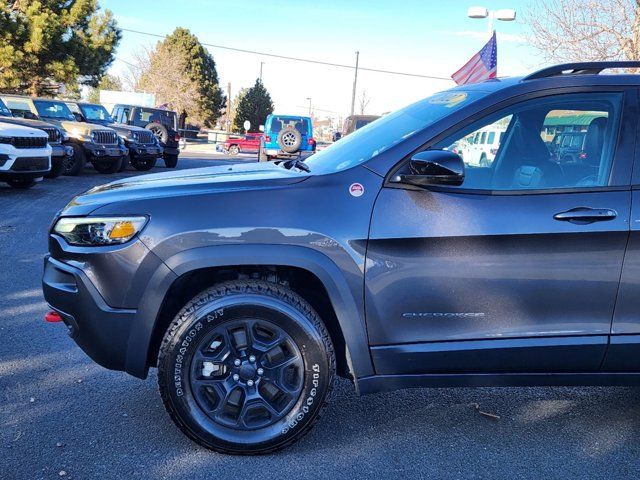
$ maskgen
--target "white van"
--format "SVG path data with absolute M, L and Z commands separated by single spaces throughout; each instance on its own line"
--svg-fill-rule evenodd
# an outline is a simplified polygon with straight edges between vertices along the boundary
M 51 170 L 51 147 L 48 143 L 48 134 L 42 130 L 13 124 L 0 122 L 0 181 L 8 183 L 11 187 L 23 189 L 31 187 L 46 174 Z

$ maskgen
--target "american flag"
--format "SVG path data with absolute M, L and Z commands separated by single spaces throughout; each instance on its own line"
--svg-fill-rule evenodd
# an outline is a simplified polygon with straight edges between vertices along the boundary
M 488 79 L 497 77 L 497 49 L 496 32 L 494 31 L 492 36 L 488 43 L 461 68 L 452 75 L 452 79 L 459 85 L 471 83 L 476 83 Z

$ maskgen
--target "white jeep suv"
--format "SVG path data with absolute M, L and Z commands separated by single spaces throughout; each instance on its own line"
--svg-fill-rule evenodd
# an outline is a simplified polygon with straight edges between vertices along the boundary
M 0 181 L 4 181 L 14 188 L 30 188 L 46 174 L 51 170 L 51 156 L 52 150 L 48 142 L 47 133 L 38 129 L 0 122 Z

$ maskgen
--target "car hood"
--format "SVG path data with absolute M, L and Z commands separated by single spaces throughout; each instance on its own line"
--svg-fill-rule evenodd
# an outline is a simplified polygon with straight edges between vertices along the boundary
M 52 122 L 57 124 L 67 132 L 72 135 L 87 135 L 95 131 L 103 130 L 110 131 L 114 130 L 105 126 L 94 124 L 89 123 L 72 121 L 62 120 L 58 121 L 50 120 Z
M 87 122 L 95 126 L 94 128 L 103 127 L 112 129 L 121 134 L 127 134 L 131 132 L 149 131 L 145 129 L 137 126 L 120 123 L 104 123 L 96 121 L 91 121 Z
M 47 122 L 42 121 L 38 120 L 27 119 L 16 117 L 8 117 L 0 116 L 0 122 L 26 126 L 40 129 L 44 128 L 48 128 L 55 127 L 54 125 Z
M 10 123 L 2 123 L 0 120 L 0 136 L 24 136 L 43 137 L 47 137 L 47 134 L 40 129 L 36 129 L 31 127 Z
M 270 162 L 236 164 L 138 176 L 98 186 L 74 198 L 63 211 L 63 215 L 86 215 L 101 207 L 113 203 L 164 198 L 174 196 L 208 194 L 234 190 L 249 190 L 275 188 L 297 183 L 309 178 L 308 174 L 295 170 L 289 170 Z

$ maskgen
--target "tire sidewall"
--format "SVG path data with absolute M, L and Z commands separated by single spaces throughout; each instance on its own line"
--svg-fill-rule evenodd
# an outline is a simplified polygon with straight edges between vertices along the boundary
M 163 144 L 166 144 L 168 140 L 168 129 L 163 125 L 159 123 L 155 122 L 152 122 L 145 126 L 145 128 L 151 131 L 156 130 L 160 131 L 160 138 L 157 139 Z
M 297 152 L 300 148 L 302 143 L 302 135 L 294 128 L 286 128 L 281 130 L 277 138 L 277 142 L 281 150 L 287 153 L 293 153 Z M 289 146 L 285 145 L 282 139 L 284 135 L 289 133 L 293 133 L 296 139 L 294 145 Z
M 303 431 L 322 409 L 325 397 L 331 386 L 333 374 L 321 334 L 305 314 L 282 300 L 270 296 L 251 293 L 227 295 L 223 297 L 210 297 L 184 316 L 169 334 L 171 338 L 166 355 L 161 358 L 163 379 L 167 395 L 175 414 L 190 434 L 211 448 L 239 453 L 248 453 L 274 449 L 291 441 Z M 224 428 L 220 428 L 199 408 L 191 390 L 189 379 L 193 355 L 198 346 L 211 330 L 221 323 L 231 321 L 224 315 L 238 305 L 258 305 L 278 312 L 280 321 L 274 322 L 291 337 L 302 354 L 304 367 L 304 385 L 299 398 L 286 416 L 268 427 L 247 431 L 245 443 Z M 256 432 L 261 432 L 259 443 L 250 438 L 251 434 L 257 439 Z M 230 433 L 221 436 L 220 431 Z
M 86 161 L 86 156 L 84 152 L 83 147 L 77 143 L 73 142 L 69 145 L 71 145 L 73 149 L 73 164 L 72 168 L 64 169 L 64 174 L 70 176 L 74 176 L 79 175 L 83 171 Z
M 175 168 L 177 167 L 178 159 L 178 155 L 172 154 L 163 157 L 164 162 L 166 168 Z

